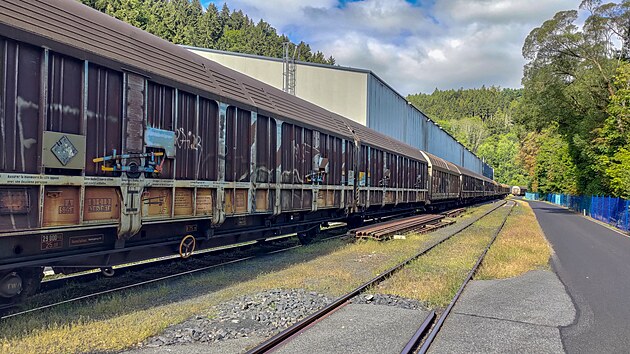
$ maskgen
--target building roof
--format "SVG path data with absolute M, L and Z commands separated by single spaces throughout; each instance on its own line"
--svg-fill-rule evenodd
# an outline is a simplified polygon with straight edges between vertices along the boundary
M 401 94 L 371 70 L 346 66 L 323 64 L 300 61 L 296 61 L 296 64 L 308 66 L 352 72 L 361 73 L 375 77 L 378 81 L 388 88 L 395 94 L 409 103 L 406 97 Z M 234 52 L 212 49 L 182 45 L 181 47 L 191 50 L 211 53 L 225 55 L 277 62 L 283 62 L 283 59 L 271 57 L 249 54 Z M 472 153 L 473 155 L 481 160 L 478 156 L 471 151 L 451 134 L 447 131 L 441 128 L 442 127 L 426 114 L 412 104 L 409 104 L 412 108 L 420 113 L 435 125 L 445 132 L 449 136 L 466 150 Z

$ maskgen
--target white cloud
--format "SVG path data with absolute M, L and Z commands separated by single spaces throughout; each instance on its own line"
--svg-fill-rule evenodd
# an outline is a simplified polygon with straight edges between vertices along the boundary
M 428 55 L 429 57 L 437 62 L 443 62 L 447 60 L 447 59 L 444 53 L 441 49 L 432 49 L 428 51 Z
M 512 24 L 516 23 L 525 24 L 531 24 L 532 20 L 541 19 L 541 15 L 550 17 L 557 11 L 569 9 L 577 9 L 581 1 L 548 0 L 546 1 L 524 0 L 441 0 L 436 2 L 436 11 L 448 17 L 457 22 L 462 23 L 478 22 L 489 23 Z
M 452 39 L 447 41 L 450 47 L 455 49 L 456 48 L 457 48 L 463 44 L 462 40 L 458 39 Z
M 288 33 L 296 40 L 303 40 L 311 45 L 312 50 L 319 50 L 335 57 L 339 65 L 370 69 L 403 94 L 419 92 L 430 92 L 436 87 L 442 89 L 496 85 L 504 87 L 519 87 L 524 61 L 521 55 L 521 47 L 527 34 L 558 11 L 578 8 L 580 0 L 436 0 L 434 6 L 429 8 L 415 6 L 404 0 L 366 0 L 347 3 L 340 7 L 336 0 L 283 0 L 271 1 L 249 0 L 226 0 L 230 9 L 241 9 L 254 19 L 262 18 L 283 33 Z

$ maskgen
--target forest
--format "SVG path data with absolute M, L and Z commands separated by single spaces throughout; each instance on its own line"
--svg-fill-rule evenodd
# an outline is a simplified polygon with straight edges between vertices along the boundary
M 503 89 L 496 87 L 482 87 L 478 89 L 440 90 L 436 89 L 432 94 L 414 94 L 408 96 L 408 100 L 426 114 L 468 148 L 477 155 L 485 159 L 487 163 L 495 168 L 495 180 L 511 185 L 528 185 L 529 177 L 520 159 L 521 142 L 526 132 L 524 127 L 514 121 L 515 108 L 522 96 L 522 89 Z
M 604 3 L 600 0 L 583 0 L 578 9 L 559 12 L 529 33 L 522 47 L 522 54 L 526 60 L 521 89 L 509 89 L 491 86 L 473 89 L 437 90 L 430 94 L 421 93 L 409 95 L 408 100 L 457 138 L 461 142 L 495 168 L 495 179 L 502 183 L 527 186 L 533 191 L 544 193 L 554 192 L 558 193 L 608 195 L 630 198 L 630 0 L 623 0 L 619 3 Z M 282 58 L 282 44 L 291 40 L 261 19 L 256 23 L 241 11 L 232 11 L 225 5 L 220 10 L 211 3 L 205 10 L 199 0 L 79 0 L 85 4 L 177 44 Z M 297 46 L 298 60 L 335 65 L 335 59 L 318 51 L 313 53 L 308 43 L 291 43 L 291 51 Z
M 579 13 L 577 9 L 559 12 L 529 33 L 523 46 L 522 53 L 527 62 L 522 80 L 523 88 L 516 90 L 493 87 L 476 89 L 437 91 L 430 94 L 416 94 L 408 96 L 411 102 L 434 119 L 464 144 L 495 167 L 496 180 L 504 183 L 530 186 L 531 190 L 543 193 L 554 192 L 558 193 L 608 195 L 630 198 L 630 0 L 625 0 L 620 3 L 604 3 L 598 0 L 583 0 L 579 9 L 587 15 L 584 24 L 578 23 Z
M 325 64 L 335 64 L 335 59 L 331 56 L 327 57 L 319 51 L 313 53 L 308 43 L 301 42 L 296 44 L 291 42 L 287 36 L 278 34 L 275 28 L 262 20 L 256 23 L 241 11 L 231 11 L 225 3 L 220 11 L 212 2 L 204 9 L 199 0 L 78 0 L 82 3 L 162 38 L 176 44 L 280 58 L 283 57 L 283 43 L 290 42 L 290 54 L 297 47 L 297 60 Z

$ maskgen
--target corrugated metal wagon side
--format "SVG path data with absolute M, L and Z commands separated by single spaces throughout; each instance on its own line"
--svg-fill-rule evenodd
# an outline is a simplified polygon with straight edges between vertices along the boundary
M 429 176 L 427 160 L 419 150 L 328 111 L 203 58 L 72 0 L 5 0 L 0 3 L 0 261 L 0 302 L 13 301 L 34 291 L 44 265 L 66 273 L 174 254 L 187 258 L 196 249 L 262 239 L 281 234 L 297 233 L 306 241 L 327 221 L 360 221 L 367 216 L 379 216 L 423 210 L 429 201 L 429 185 L 443 198 L 452 198 L 457 183 L 453 178 L 456 166 L 444 163 L 445 179 L 436 181 Z M 496 193 L 496 186 L 462 170 L 473 182 L 463 179 L 462 196 L 479 197 Z M 22 277 L 29 286 L 21 292 L 16 280 Z
M 398 207 L 423 207 L 428 200 L 428 186 L 429 180 L 427 162 L 419 150 L 382 134 L 376 132 L 350 120 L 340 117 L 340 118 L 356 136 L 359 146 L 358 171 L 355 175 L 357 179 L 357 190 L 358 194 L 357 207 L 361 210 L 367 210 L 384 209 Z
M 431 182 L 429 186 L 429 200 L 434 204 L 440 204 L 449 203 L 456 204 L 460 196 L 461 182 L 460 176 L 461 174 L 459 168 L 455 165 L 430 153 L 422 151 L 429 164 L 429 174 Z

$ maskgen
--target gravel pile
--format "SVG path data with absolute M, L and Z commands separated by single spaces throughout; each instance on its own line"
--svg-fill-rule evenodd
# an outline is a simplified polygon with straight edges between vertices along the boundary
M 394 295 L 382 294 L 363 294 L 353 298 L 350 302 L 357 304 L 369 304 L 391 306 L 407 309 L 420 310 L 427 310 L 427 306 L 426 306 L 421 302 L 417 300 L 404 298 L 399 296 Z
M 292 325 L 333 301 L 322 294 L 301 289 L 291 290 L 279 290 L 275 289 L 253 295 L 245 296 L 219 305 L 214 308 L 216 316 L 212 318 L 197 316 L 182 323 L 169 328 L 159 336 L 148 339 L 142 346 L 154 347 L 166 345 L 189 343 L 193 342 L 210 343 L 230 339 L 252 337 L 250 336 L 269 337 Z

